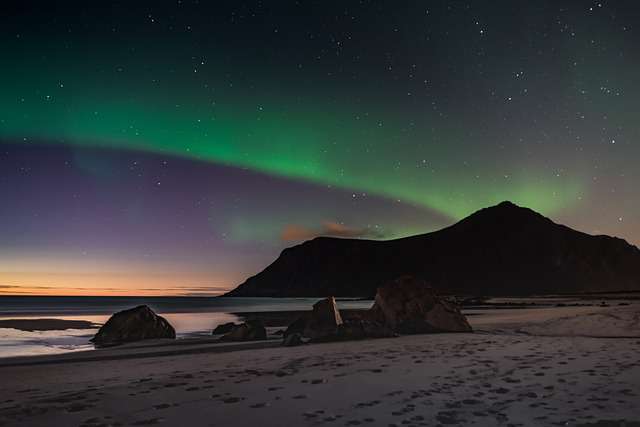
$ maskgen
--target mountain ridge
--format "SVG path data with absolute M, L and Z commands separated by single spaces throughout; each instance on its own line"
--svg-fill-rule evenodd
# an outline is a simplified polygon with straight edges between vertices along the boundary
M 448 227 L 432 232 L 390 240 L 373 240 L 318 237 L 283 250 L 278 258 L 261 272 L 251 277 L 226 295 L 235 296 L 310 297 L 330 295 L 345 297 L 372 297 L 380 284 L 407 273 L 427 280 L 440 293 L 476 295 L 526 295 L 530 294 L 640 290 L 640 249 L 620 238 L 603 235 L 590 235 L 558 223 L 532 210 L 506 201 L 497 205 L 481 209 Z

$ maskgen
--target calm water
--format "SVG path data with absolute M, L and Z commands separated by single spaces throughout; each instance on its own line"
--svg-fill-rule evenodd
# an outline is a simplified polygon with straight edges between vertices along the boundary
M 150 306 L 155 312 L 164 316 L 175 328 L 179 338 L 187 336 L 208 335 L 215 326 L 227 322 L 240 320 L 232 313 L 247 312 L 297 310 L 308 310 L 319 298 L 220 298 L 198 297 L 17 297 L 0 297 L 0 319 L 33 318 L 54 318 L 72 320 L 86 320 L 101 324 L 105 322 L 112 313 L 143 304 Z M 88 341 L 98 329 L 73 329 L 50 331 L 21 331 L 14 329 L 0 328 L 0 357 L 23 355 L 48 354 L 92 349 L 93 347 Z M 371 301 L 342 300 L 337 302 L 340 308 L 367 308 L 371 306 Z

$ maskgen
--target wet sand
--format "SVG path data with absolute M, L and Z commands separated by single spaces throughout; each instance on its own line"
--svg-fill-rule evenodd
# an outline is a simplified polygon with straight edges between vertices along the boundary
M 385 339 L 310 345 L 291 348 L 280 347 L 278 341 L 219 345 L 212 339 L 148 342 L 111 349 L 36 358 L 19 358 L 0 361 L 0 426 L 49 426 L 200 425 L 204 426 L 287 425 L 339 426 L 524 425 L 623 425 L 615 420 L 640 421 L 640 329 L 637 322 L 640 305 L 625 307 L 573 307 L 538 309 L 498 310 L 468 317 L 476 330 L 474 334 L 448 334 L 418 335 Z
M 89 321 L 79 320 L 67 320 L 54 318 L 48 319 L 21 319 L 6 319 L 0 320 L 0 328 L 10 328 L 25 331 L 46 331 L 72 329 L 92 329 L 100 326 Z

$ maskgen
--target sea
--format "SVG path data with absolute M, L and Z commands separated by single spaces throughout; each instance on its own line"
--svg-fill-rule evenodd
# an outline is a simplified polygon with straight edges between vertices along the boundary
M 92 297 L 44 296 L 1 296 L 0 301 L 0 320 L 17 319 L 46 319 L 85 320 L 99 325 L 105 323 L 112 313 L 141 305 L 147 305 L 164 317 L 175 327 L 178 339 L 189 337 L 210 335 L 212 329 L 223 323 L 241 321 L 234 313 L 280 311 L 308 310 L 321 298 L 242 298 L 220 297 Z M 89 341 L 98 330 L 97 328 L 35 331 L 27 331 L 9 328 L 0 328 L 0 358 L 7 357 L 52 354 L 95 349 Z M 369 300 L 341 299 L 337 302 L 340 309 L 369 308 L 373 302 Z

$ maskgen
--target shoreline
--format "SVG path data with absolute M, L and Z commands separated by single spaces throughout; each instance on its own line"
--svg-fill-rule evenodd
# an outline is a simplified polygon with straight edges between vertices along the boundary
M 139 425 L 242 425 L 327 427 L 369 425 L 399 426 L 452 425 L 494 426 L 499 425 L 552 425 L 587 426 L 602 420 L 608 426 L 621 426 L 615 420 L 626 420 L 628 426 L 638 420 L 637 403 L 640 393 L 640 303 L 624 307 L 553 307 L 486 311 L 468 318 L 476 332 L 411 335 L 389 338 L 309 344 L 296 347 L 283 347 L 279 338 L 241 343 L 219 343 L 215 337 L 184 338 L 176 340 L 150 340 L 102 349 L 62 354 L 0 359 L 0 425 L 6 427 L 23 426 L 76 425 L 85 427 Z
M 477 332 L 494 332 L 498 326 L 523 334 L 532 333 L 545 336 L 545 332 L 530 324 L 554 317 L 558 313 L 584 313 L 601 310 L 624 310 L 636 305 L 637 301 L 620 299 L 605 301 L 565 299 L 559 300 L 540 299 L 530 297 L 526 301 L 500 300 L 481 305 L 470 304 L 463 307 L 463 311 Z M 46 347 L 48 341 L 52 344 L 50 355 L 59 354 L 95 352 L 87 338 L 85 343 L 81 338 L 82 330 L 97 329 L 109 316 L 85 316 L 77 313 L 64 319 L 34 315 L 5 318 L 0 315 L 0 332 L 16 350 L 12 350 L 8 346 L 0 359 L 30 357 L 29 350 L 20 351 L 22 343 L 31 348 L 39 342 Z M 203 344 L 207 344 L 211 337 L 211 332 L 217 325 L 232 321 L 237 323 L 252 319 L 260 319 L 264 324 L 271 339 L 281 339 L 281 333 L 293 322 L 311 310 L 292 310 L 207 312 L 198 312 L 185 313 L 187 324 L 181 314 L 159 312 L 178 322 L 178 343 L 187 342 L 196 345 L 199 339 Z M 344 320 L 357 318 L 369 308 L 341 308 L 340 312 Z M 628 334 L 611 334 L 607 333 L 603 336 L 627 336 Z M 576 335 L 590 336 L 584 331 Z M 574 330 L 567 334 L 577 334 Z M 41 333 L 49 334 L 45 336 L 37 335 Z
M 0 318 L 46 316 L 77 316 L 112 315 L 116 310 L 133 307 L 137 304 L 156 304 L 159 312 L 180 314 L 185 313 L 206 313 L 214 311 L 244 312 L 233 307 L 234 303 L 256 302 L 293 303 L 300 302 L 310 307 L 310 301 L 323 299 L 327 296 L 309 297 L 235 297 L 217 296 L 213 297 L 203 296 L 131 296 L 52 296 L 30 295 L 0 295 Z M 504 306 L 551 305 L 564 301 L 588 303 L 620 301 L 633 302 L 640 301 L 640 291 L 608 292 L 598 292 L 563 294 L 517 295 L 492 296 L 488 295 L 442 295 L 456 299 L 462 307 L 481 305 L 495 307 Z M 51 309 L 48 301 L 45 307 L 2 305 L 2 301 L 30 301 L 45 300 L 67 301 L 71 305 Z M 341 305 L 373 303 L 373 298 L 347 297 L 336 297 L 336 301 Z M 180 305 L 173 302 L 193 301 L 198 303 L 191 305 Z M 86 302 L 94 300 L 95 306 L 87 308 Z M 83 303 L 77 307 L 72 307 L 72 303 L 81 302 Z M 226 301 L 231 305 L 222 305 Z
M 470 310 L 466 315 L 476 334 L 553 337 L 609 338 L 614 339 L 640 339 L 640 303 L 628 306 L 608 306 L 590 305 L 550 307 L 537 306 L 533 307 L 491 310 L 486 309 Z M 245 346 L 252 348 L 280 346 L 282 336 L 276 333 L 285 329 L 288 323 L 294 321 L 309 311 L 290 310 L 270 312 L 243 312 L 233 313 L 242 321 L 249 319 L 259 319 L 264 322 L 268 333 L 267 340 L 251 342 L 220 342 L 216 335 L 197 333 L 188 334 L 176 339 L 156 339 L 127 343 L 110 347 L 42 355 L 28 355 L 0 357 L 0 367 L 8 366 L 102 360 L 125 359 L 131 357 L 152 357 L 164 355 L 238 351 L 243 350 Z M 348 309 L 340 311 L 344 319 L 356 318 L 366 309 Z M 73 321 L 59 320 L 63 324 L 67 322 L 92 323 L 84 321 Z M 41 319 L 46 324 L 60 319 Z M 366 342 L 372 339 L 356 341 Z M 438 333 L 426 335 L 443 335 Z M 308 344 L 314 346 L 319 344 Z
M 60 331 L 70 329 L 95 329 L 101 325 L 85 320 L 70 320 L 54 318 L 39 318 L 35 319 L 27 318 L 16 318 L 14 319 L 0 319 L 0 328 L 6 328 L 29 332 L 40 331 Z

